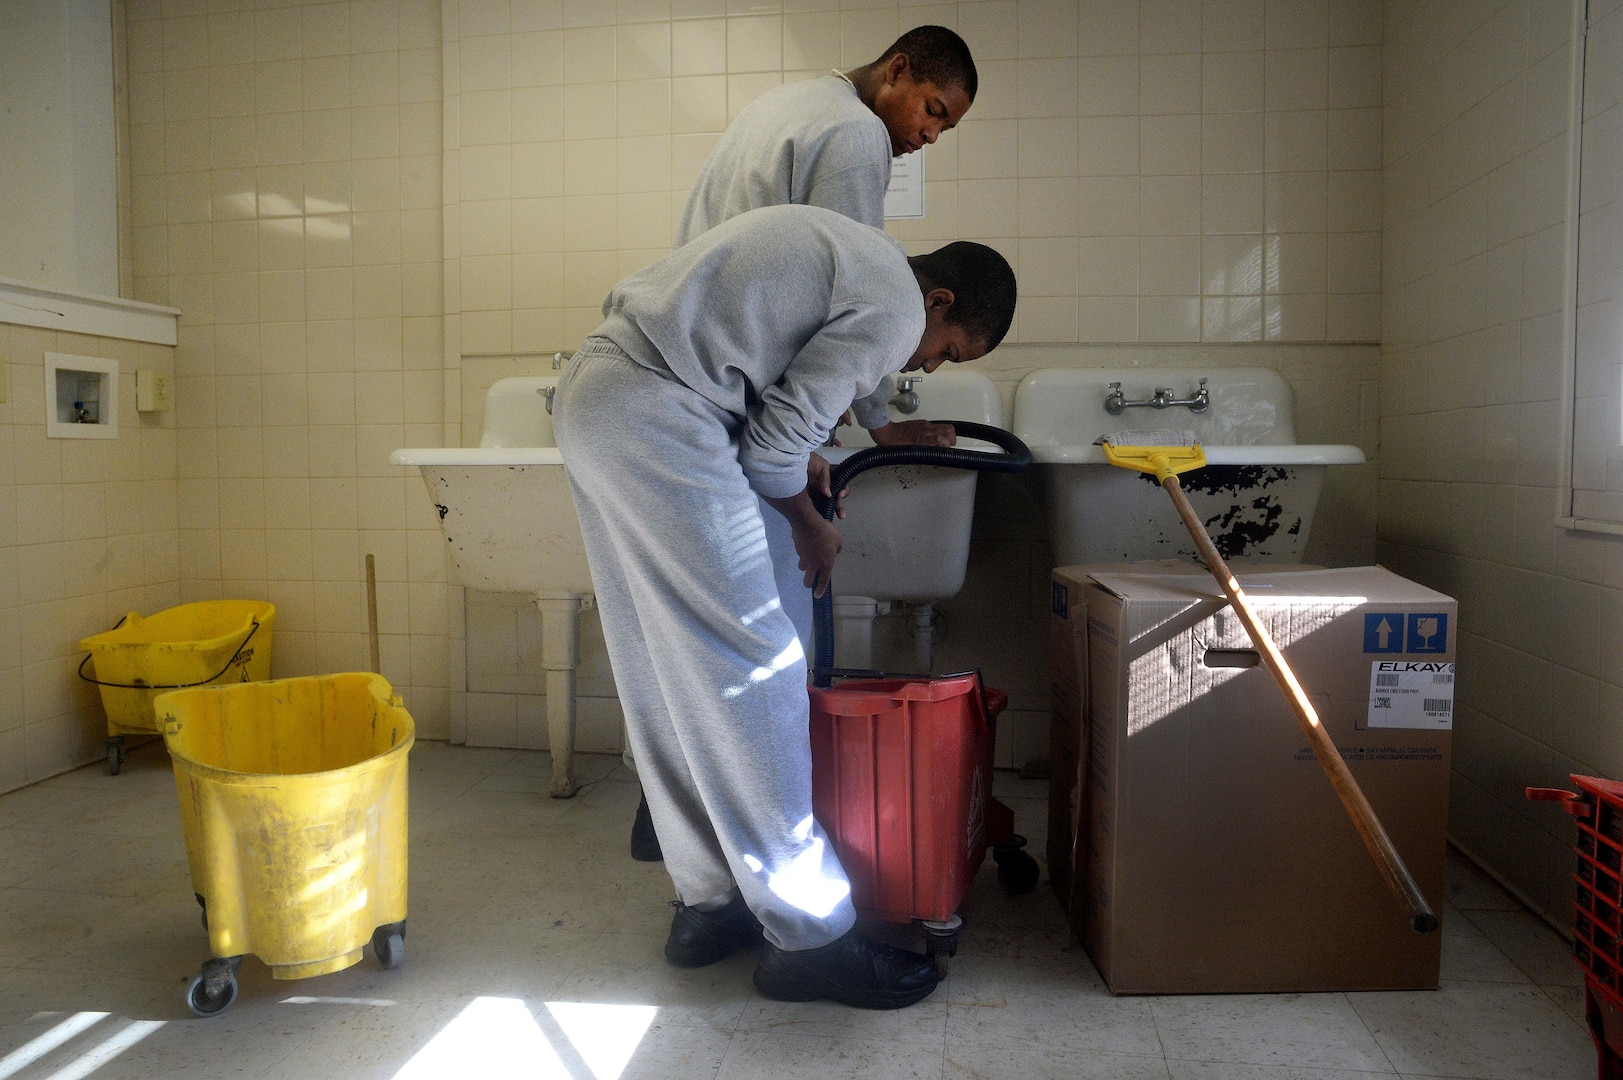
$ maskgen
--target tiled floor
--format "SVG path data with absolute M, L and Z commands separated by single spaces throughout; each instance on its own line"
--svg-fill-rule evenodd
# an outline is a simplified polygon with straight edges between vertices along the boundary
M 253 959 L 244 962 L 239 1000 L 218 1018 L 193 1018 L 181 998 L 207 950 L 190 886 L 168 760 L 156 744 L 132 752 L 118 778 L 91 767 L 0 798 L 0 1079 L 143 1078 L 558 1077 L 570 1080 L 725 1078 L 999 1078 L 1087 1080 L 1363 1080 L 1379 1076 L 1567 1080 L 1596 1076 L 1593 1046 L 1582 1023 L 1580 974 L 1558 937 L 1462 859 L 1454 858 L 1444 922 L 1444 988 L 1439 992 L 1112 998 L 1079 947 L 1067 944 L 1061 913 L 1046 885 L 1027 897 L 1007 897 L 984 871 L 965 904 L 968 922 L 950 976 L 926 1003 L 892 1014 L 772 1002 L 753 992 L 749 954 L 694 972 L 670 968 L 659 954 L 669 918 L 669 883 L 659 866 L 633 863 L 624 852 L 636 791 L 614 758 L 584 757 L 583 772 L 599 780 L 570 802 L 547 799 L 548 761 L 542 753 L 475 750 L 422 742 L 412 751 L 411 916 L 405 964 L 384 972 L 369 958 L 340 974 L 279 984 Z M 1000 791 L 1040 853 L 1045 785 L 1000 775 Z

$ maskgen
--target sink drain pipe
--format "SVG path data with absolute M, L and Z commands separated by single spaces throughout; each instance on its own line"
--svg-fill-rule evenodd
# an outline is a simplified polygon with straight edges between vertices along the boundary
M 1011 432 L 988 425 L 964 421 L 950 421 L 958 437 L 976 439 L 997 445 L 1004 453 L 993 454 L 953 447 L 919 446 L 877 446 L 857 452 L 831 469 L 830 491 L 837 493 L 846 487 L 855 476 L 871 468 L 894 465 L 923 465 L 1002 473 L 1018 473 L 1028 467 L 1032 460 L 1029 448 Z M 834 676 L 833 591 L 831 582 L 821 596 L 814 599 L 813 617 L 814 649 L 813 684 L 820 688 L 830 687 Z M 836 500 L 817 498 L 818 508 L 827 520 L 834 521 Z

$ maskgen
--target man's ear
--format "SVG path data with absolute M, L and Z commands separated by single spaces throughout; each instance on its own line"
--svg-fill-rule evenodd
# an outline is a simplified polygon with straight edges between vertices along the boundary
M 939 310 L 943 315 L 955 303 L 955 295 L 951 290 L 944 287 L 936 287 L 928 291 L 924 297 L 924 303 L 927 312 Z
M 886 63 L 884 71 L 884 82 L 888 85 L 896 85 L 903 74 L 910 75 L 910 60 L 906 54 L 898 52 L 891 57 Z

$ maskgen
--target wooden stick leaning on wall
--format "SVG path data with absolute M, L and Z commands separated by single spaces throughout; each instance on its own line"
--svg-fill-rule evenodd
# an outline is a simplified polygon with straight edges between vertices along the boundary
M 370 671 L 381 674 L 375 560 L 373 553 L 368 553 L 365 558 L 368 620 Z

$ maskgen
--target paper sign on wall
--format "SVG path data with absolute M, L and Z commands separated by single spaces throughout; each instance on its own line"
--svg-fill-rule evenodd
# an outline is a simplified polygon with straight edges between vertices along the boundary
M 884 215 L 886 219 L 919 219 L 925 217 L 924 198 L 925 172 L 925 147 L 911 154 L 893 158 L 891 178 L 884 197 Z

